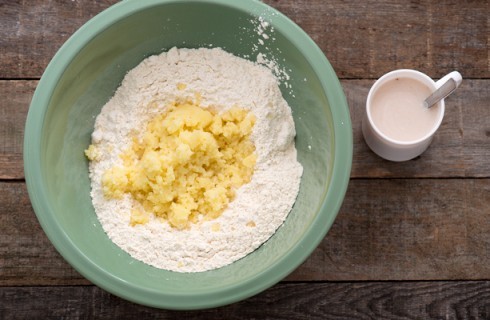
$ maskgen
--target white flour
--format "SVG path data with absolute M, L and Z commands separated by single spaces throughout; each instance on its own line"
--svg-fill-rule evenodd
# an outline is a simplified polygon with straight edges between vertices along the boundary
M 252 252 L 273 235 L 289 213 L 298 193 L 302 169 L 296 158 L 294 142 L 295 130 L 290 108 L 282 97 L 277 80 L 268 68 L 234 56 L 219 49 L 173 49 L 166 53 L 150 57 L 128 73 L 113 97 L 103 108 L 96 120 L 92 141 L 100 152 L 100 159 L 90 162 L 90 175 L 92 183 L 92 197 L 95 210 L 104 229 L 112 241 L 135 258 L 158 268 L 182 272 L 198 272 L 218 268 L 234 262 Z M 130 133 L 143 130 L 147 122 L 167 105 L 178 98 L 194 98 L 197 92 L 202 96 L 201 107 L 211 106 L 220 112 L 235 105 L 251 111 L 257 118 L 251 138 L 255 144 L 258 157 L 254 174 L 250 183 L 243 186 L 238 190 L 235 199 L 218 219 L 193 224 L 189 230 L 172 229 L 167 223 L 152 217 L 149 223 L 132 227 L 129 222 L 132 200 L 128 194 L 121 200 L 105 199 L 101 186 L 101 177 L 108 168 L 123 162 L 117 156 L 131 144 Z M 187 84 L 183 91 L 177 90 L 177 83 Z M 218 222 L 221 230 L 213 231 L 211 226 Z M 156 100 L 158 107 L 148 107 Z M 256 226 L 249 226 L 252 220 Z

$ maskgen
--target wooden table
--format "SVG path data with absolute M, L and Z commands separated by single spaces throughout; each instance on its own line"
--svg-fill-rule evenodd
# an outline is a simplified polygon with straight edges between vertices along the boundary
M 490 154 L 490 2 L 486 0 L 465 1 L 345 0 L 269 0 L 265 2 L 285 13 L 311 36 L 326 54 L 341 80 L 350 108 L 354 134 L 354 156 L 350 185 L 338 218 L 325 239 L 306 262 L 282 282 L 255 297 L 226 307 L 196 312 L 173 312 L 148 308 L 125 301 L 94 286 L 75 271 L 56 251 L 40 228 L 27 195 L 23 172 L 22 151 L 24 125 L 30 99 L 46 65 L 63 42 L 79 27 L 90 18 L 117 1 L 0 0 L 0 318 L 114 318 L 225 319 L 277 318 L 286 319 L 457 319 L 490 319 Z M 376 78 L 398 67 L 417 69 L 436 79 L 453 70 L 459 70 L 464 78 L 462 86 L 446 102 L 446 114 L 442 125 L 428 151 L 414 160 L 403 163 L 392 163 L 380 159 L 369 150 L 362 137 L 360 123 L 367 93 Z

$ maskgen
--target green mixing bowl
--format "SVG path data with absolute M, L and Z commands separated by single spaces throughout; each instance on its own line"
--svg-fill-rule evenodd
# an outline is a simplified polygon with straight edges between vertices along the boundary
M 62 47 L 48 66 L 39 83 L 30 106 L 26 124 L 24 151 L 25 174 L 30 198 L 39 221 L 54 246 L 71 265 L 93 283 L 120 297 L 149 306 L 172 309 L 197 309 L 223 305 L 247 298 L 271 286 L 282 279 L 302 263 L 322 240 L 331 226 L 341 205 L 348 184 L 352 159 L 352 131 L 346 99 L 334 71 L 321 51 L 304 31 L 279 12 L 258 1 L 202 0 L 197 1 L 143 0 L 139 1 L 124 1 L 99 14 L 76 32 Z M 174 47 L 220 47 L 236 55 L 255 59 L 260 36 L 256 30 L 259 15 L 273 27 L 268 42 L 258 50 L 272 56 L 291 77 L 288 81 L 291 87 L 281 84 L 282 93 L 292 108 L 297 132 L 296 143 L 298 158 L 304 168 L 299 195 L 286 221 L 264 245 L 244 258 L 226 267 L 201 273 L 178 273 L 155 268 L 138 261 L 112 243 L 101 227 L 91 202 L 88 164 L 83 152 L 89 144 L 95 118 L 119 85 L 126 73 L 145 58 Z

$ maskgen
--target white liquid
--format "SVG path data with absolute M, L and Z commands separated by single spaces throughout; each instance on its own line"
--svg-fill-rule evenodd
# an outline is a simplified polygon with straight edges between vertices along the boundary
M 383 134 L 392 139 L 406 142 L 420 139 L 427 135 L 437 124 L 439 116 L 440 108 L 439 103 L 430 108 L 424 107 L 423 102 L 431 93 L 431 89 L 424 84 L 416 80 L 408 78 L 397 78 L 383 84 L 375 93 L 371 100 L 370 112 L 373 123 Z

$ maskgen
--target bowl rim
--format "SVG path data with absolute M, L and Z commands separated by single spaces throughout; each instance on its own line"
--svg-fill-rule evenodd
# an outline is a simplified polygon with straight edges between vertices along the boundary
M 352 128 L 347 102 L 339 81 L 331 65 L 319 47 L 298 25 L 277 10 L 257 0 L 241 1 L 217 0 L 141 0 L 139 1 L 123 1 L 106 9 L 87 22 L 70 37 L 57 52 L 45 70 L 34 93 L 29 109 L 26 122 L 23 152 L 24 156 L 24 170 L 28 193 L 35 213 L 45 233 L 58 252 L 83 276 L 106 291 L 130 301 L 149 306 L 168 309 L 187 310 L 209 308 L 225 305 L 248 298 L 272 286 L 287 276 L 306 260 L 326 235 L 337 215 L 345 195 L 349 181 L 352 162 L 353 145 Z M 320 212 L 305 231 L 305 237 L 298 241 L 289 252 L 266 269 L 242 283 L 223 286 L 214 292 L 196 292 L 180 295 L 158 292 L 132 284 L 111 274 L 89 259 L 70 239 L 54 216 L 52 207 L 47 201 L 41 171 L 41 135 L 48 106 L 53 92 L 65 69 L 81 49 L 95 37 L 113 24 L 138 11 L 165 4 L 190 3 L 211 4 L 229 7 L 255 15 L 259 12 L 273 13 L 274 27 L 282 31 L 287 39 L 296 46 L 315 69 L 322 70 L 319 79 L 331 108 L 334 130 L 333 143 L 336 149 L 333 159 L 332 174 L 328 183 L 334 186 L 326 191 Z

